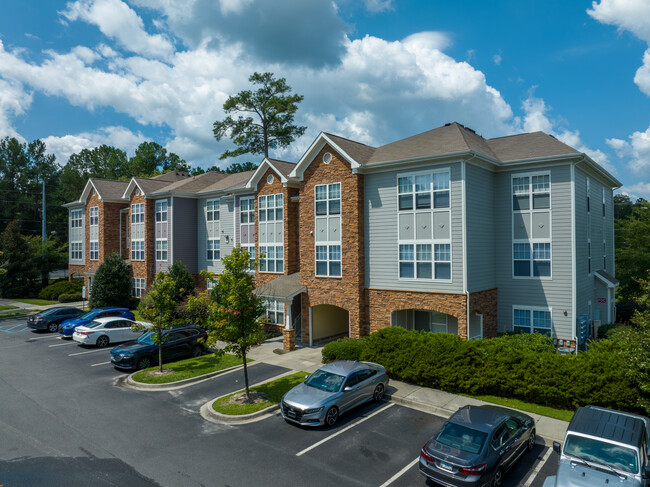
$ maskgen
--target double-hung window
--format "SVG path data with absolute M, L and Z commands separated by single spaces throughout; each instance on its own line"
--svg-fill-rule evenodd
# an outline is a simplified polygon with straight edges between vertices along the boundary
M 330 277 L 340 277 L 342 272 L 341 225 L 341 182 L 326 184 L 316 185 L 314 198 L 315 210 L 315 226 L 316 230 L 315 241 L 315 276 Z
M 73 260 L 83 260 L 83 243 L 81 242 L 71 242 L 70 245 L 70 259 Z
M 519 174 L 512 176 L 512 199 L 513 243 L 512 247 L 513 257 L 513 277 L 551 277 L 551 207 L 550 174 L 546 173 Z
M 144 203 L 131 204 L 131 260 L 144 260 L 145 256 L 144 227 Z
M 84 240 L 83 219 L 84 211 L 81 209 L 70 210 L 69 217 L 69 253 L 71 261 L 83 261 L 84 257 L 84 253 L 83 244 Z
M 155 201 L 155 218 L 156 252 L 156 261 L 168 261 L 168 235 L 169 231 L 168 214 L 168 200 L 165 199 Z
M 205 217 L 207 234 L 206 251 L 206 257 L 208 261 L 220 260 L 220 200 L 218 199 L 206 200 Z
M 398 275 L 400 279 L 431 280 L 451 280 L 450 187 L 450 170 L 446 168 L 400 174 L 397 178 L 398 208 Z
M 552 334 L 552 319 L 551 310 L 542 308 L 524 307 L 515 306 L 513 309 L 513 325 L 514 331 L 529 333 L 535 332 L 551 336 Z
M 145 279 L 143 278 L 132 278 L 132 296 L 138 298 L 142 297 L 143 294 L 144 296 L 145 286 Z
M 267 314 L 266 312 L 268 322 L 273 324 L 284 325 L 284 303 L 274 300 L 267 300 L 266 303 Z
M 168 218 L 168 201 L 166 200 L 156 201 L 155 210 L 155 220 L 158 224 L 158 222 L 167 222 Z
M 98 206 L 89 208 L 89 225 L 92 226 L 97 226 L 99 221 L 98 210 Z
M 99 260 L 99 209 L 96 205 L 95 207 L 89 207 L 89 256 L 90 260 Z
M 250 270 L 255 271 L 254 261 L 255 262 L 255 217 L 254 197 L 241 197 L 239 201 L 240 219 L 240 239 L 241 247 L 248 251 L 250 259 Z
M 70 227 L 73 228 L 82 228 L 83 224 L 83 210 L 79 209 L 77 210 L 71 210 L 70 215 Z
M 279 194 L 263 195 L 258 197 L 258 221 L 259 243 L 259 268 L 260 272 L 276 273 L 284 273 L 284 243 L 283 194 Z
M 156 261 L 168 261 L 168 243 L 167 239 L 156 239 Z

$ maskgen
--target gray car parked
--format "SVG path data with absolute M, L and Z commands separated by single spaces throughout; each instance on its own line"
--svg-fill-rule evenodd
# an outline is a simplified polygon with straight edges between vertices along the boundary
M 587 406 L 577 409 L 568 427 L 563 445 L 557 442 L 553 443 L 554 452 L 561 454 L 556 475 L 547 478 L 542 487 L 592 487 L 610 485 L 618 485 L 622 487 L 646 487 L 650 485 L 650 468 L 648 464 L 650 432 L 650 419 L 634 414 L 593 406 Z
M 464 406 L 454 413 L 429 442 L 422 447 L 420 455 L 419 470 L 422 475 L 444 486 L 489 486 L 498 487 L 502 485 L 504 474 L 522 454 L 533 449 L 535 442 L 535 424 L 533 418 L 523 413 L 502 407 L 486 405 L 487 406 Z
M 354 407 L 371 400 L 380 401 L 383 397 L 389 379 L 385 368 L 380 365 L 369 362 L 345 361 L 336 361 L 322 367 L 308 377 L 306 381 L 295 387 L 285 394 L 281 402 L 281 415 L 286 420 L 307 426 L 332 425 L 336 423 L 339 416 Z

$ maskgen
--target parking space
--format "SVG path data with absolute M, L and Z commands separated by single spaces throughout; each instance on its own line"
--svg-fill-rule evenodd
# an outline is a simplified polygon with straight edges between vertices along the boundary
M 9 334 L 13 334 L 25 332 L 29 330 L 26 324 L 26 319 L 21 317 L 22 318 L 14 318 L 0 319 L 0 335 L 7 333 Z

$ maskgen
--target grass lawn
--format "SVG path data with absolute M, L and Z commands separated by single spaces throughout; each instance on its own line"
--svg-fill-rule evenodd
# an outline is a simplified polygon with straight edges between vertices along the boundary
M 0 305 L 0 310 L 18 309 L 18 307 L 17 306 L 9 305 L 2 305 L 1 307 Z
M 23 316 L 30 314 L 35 313 L 42 311 L 43 310 L 19 310 L 21 311 L 9 312 L 8 312 L 0 314 L 0 318 L 4 319 L 7 318 Z
M 231 415 L 242 415 L 256 412 L 280 402 L 284 394 L 297 385 L 305 380 L 306 372 L 299 372 L 282 377 L 273 381 L 251 388 L 250 391 L 265 392 L 270 400 L 254 404 L 229 404 L 230 399 L 235 393 L 223 397 L 217 400 L 213 404 L 213 409 L 219 413 Z
M 553 408 L 544 406 L 540 406 L 535 404 L 522 401 L 515 399 L 504 398 L 493 396 L 467 396 L 473 398 L 523 411 L 537 414 L 569 422 L 574 414 L 574 411 Z
M 173 370 L 173 373 L 161 376 L 155 376 L 149 375 L 149 371 L 156 371 L 160 368 L 158 366 L 150 368 L 137 372 L 133 377 L 134 381 L 150 384 L 161 384 L 174 382 L 199 376 L 205 374 L 225 369 L 234 366 L 242 364 L 242 360 L 233 355 L 227 354 L 216 356 L 213 353 L 196 358 L 188 359 L 163 365 L 163 370 Z M 248 362 L 252 362 L 249 358 Z
M 59 302 L 57 301 L 52 301 L 34 298 L 19 298 L 21 299 L 16 298 L 11 300 L 15 301 L 22 302 L 22 303 L 36 305 L 47 305 L 56 304 Z

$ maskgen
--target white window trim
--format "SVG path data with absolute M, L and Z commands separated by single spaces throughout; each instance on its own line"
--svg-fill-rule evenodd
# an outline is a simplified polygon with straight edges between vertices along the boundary
M 169 244 L 167 238 L 156 238 L 156 262 L 168 262 L 169 258 Z M 163 243 L 167 244 L 166 248 L 163 249 L 162 246 Z M 162 257 L 163 251 L 166 255 L 166 258 L 163 259 Z M 161 254 L 159 259 L 159 253 Z M 158 247 L 160 243 L 160 248 Z
M 511 213 L 510 211 L 511 242 L 510 249 L 511 275 L 513 279 L 520 280 L 552 280 L 553 276 L 553 257 L 554 245 L 552 244 L 553 230 L 553 196 L 551 170 L 544 171 L 535 171 L 520 173 L 511 173 L 509 192 Z M 515 213 L 529 213 L 531 221 L 531 231 L 532 229 L 532 218 L 534 213 L 546 213 L 547 211 L 549 215 L 549 233 L 550 237 L 547 239 L 534 238 L 536 239 L 514 239 L 514 221 L 513 217 Z M 533 209 L 533 202 L 532 177 L 549 175 L 549 208 L 537 209 Z M 533 276 L 534 256 L 533 251 L 535 243 L 540 244 L 550 244 L 550 276 Z M 528 210 L 515 210 L 513 199 L 513 178 L 529 177 L 529 188 L 530 204 Z M 514 244 L 524 244 L 529 243 L 531 256 L 530 263 L 530 276 L 515 276 L 514 269 Z
M 398 241 L 397 239 L 396 257 L 397 267 L 396 269 L 398 281 L 411 282 L 423 282 L 452 283 L 454 270 L 451 220 L 452 192 L 451 167 L 446 167 L 426 170 L 403 172 L 396 174 L 395 184 L 396 196 L 396 220 Z M 399 179 L 405 177 L 413 177 L 415 182 L 415 177 L 423 175 L 432 175 L 435 173 L 447 173 L 449 180 L 449 207 L 433 208 L 434 201 L 433 178 L 431 184 L 431 208 L 425 209 L 415 209 L 416 201 L 412 210 L 399 210 Z M 414 267 L 414 277 L 401 277 L 400 272 L 400 245 L 412 245 L 414 252 L 414 266 L 417 266 L 417 244 L 422 245 L 431 245 L 431 250 L 432 278 L 418 278 L 416 269 Z M 431 213 L 432 238 L 424 240 L 412 239 L 399 239 L 399 215 L 412 214 L 414 222 L 418 213 Z M 450 279 L 435 279 L 435 245 L 449 245 L 450 251 Z M 449 213 L 449 239 L 433 239 L 433 213 Z M 445 263 L 448 261 L 439 261 Z
M 207 238 L 206 243 L 206 260 L 210 262 L 213 262 L 221 260 L 221 252 L 220 239 L 218 238 Z M 210 242 L 217 242 L 219 247 L 218 249 L 212 249 L 213 255 L 212 259 L 208 255 L 209 250 L 210 252 L 209 246 Z M 214 253 L 218 251 L 218 257 L 214 259 Z
M 266 274 L 276 274 L 281 275 L 285 273 L 286 268 L 286 264 L 284 242 L 285 231 L 284 224 L 286 218 L 285 207 L 285 197 L 283 193 L 272 193 L 274 194 L 260 195 L 257 198 L 257 220 L 258 224 L 257 229 L 257 234 L 259 253 L 258 259 L 259 263 L 259 272 Z M 259 241 L 259 237 L 261 234 L 259 226 L 261 224 L 267 224 L 270 223 L 282 223 L 283 227 L 283 242 L 270 242 L 263 243 Z M 277 195 L 280 195 L 282 200 L 282 220 L 277 219 L 274 211 L 274 220 L 268 220 L 268 211 L 266 219 L 262 222 L 259 218 L 259 212 L 261 208 L 260 200 L 264 199 L 266 202 L 264 210 L 268 210 L 268 198 L 273 197 L 274 201 L 274 208 L 276 209 L 280 207 L 275 205 L 275 200 Z M 275 271 L 268 271 L 268 265 L 266 265 L 267 269 L 262 270 L 263 263 L 268 261 L 265 255 L 264 259 L 262 256 L 263 252 L 262 248 L 275 247 L 275 254 L 277 257 L 277 248 L 282 247 L 282 259 L 274 258 L 275 263 L 274 266 L 277 270 L 277 261 L 282 261 L 283 271 Z
M 154 223 L 159 224 L 168 223 L 168 216 L 169 204 L 167 199 L 162 199 L 160 200 L 156 200 L 154 208 L 155 208 L 154 213 Z M 158 215 L 161 214 L 161 220 L 158 220 Z M 164 211 L 161 209 L 164 205 Z M 164 214 L 164 221 L 162 218 Z
M 550 312 L 551 320 L 550 337 L 555 338 L 553 316 L 553 308 L 551 307 L 526 306 L 522 305 L 512 305 L 511 317 L 512 319 L 512 330 L 515 331 L 515 322 L 514 315 L 515 309 L 520 310 L 526 311 L 530 312 L 530 333 L 534 333 L 534 311 L 546 312 Z
M 99 244 L 98 240 L 90 240 L 89 243 L 89 260 L 91 260 L 95 261 L 99 260 Z M 96 250 L 93 250 L 93 244 L 97 245 L 96 246 Z M 96 252 L 96 256 L 92 256 L 94 252 Z
M 342 186 L 342 181 L 331 182 L 315 185 L 313 190 L 314 218 L 314 229 L 316 229 L 318 221 L 326 221 L 326 230 L 327 240 L 316 241 L 314 237 L 314 260 L 313 262 L 314 276 L 321 278 L 333 278 L 338 279 L 343 277 L 343 263 L 342 228 L 343 215 Z M 329 215 L 329 186 L 339 184 L 339 214 Z M 316 188 L 326 186 L 327 195 L 326 199 L 327 211 L 326 215 L 316 215 Z M 330 262 L 338 262 L 336 261 L 330 261 L 329 257 L 330 247 L 337 246 L 340 248 L 340 261 L 341 275 L 334 275 L 329 273 L 330 266 Z M 317 274 L 317 247 L 321 246 L 327 247 L 327 274 Z M 329 240 L 330 230 L 330 222 L 331 218 L 339 218 L 338 234 L 339 240 Z
M 285 326 L 286 314 L 285 306 L 285 302 L 271 299 L 267 299 L 265 302 L 267 322 L 272 324 Z M 277 314 L 282 313 L 282 320 L 280 323 L 277 319 Z M 271 320 L 270 316 L 275 317 Z
M 215 262 L 221 260 L 220 232 L 221 228 L 220 222 L 221 210 L 220 198 L 212 198 L 207 200 L 206 199 L 204 210 L 204 219 L 206 227 L 206 238 L 205 257 L 207 262 Z M 208 254 L 210 251 L 209 247 L 211 241 L 217 241 L 219 246 L 218 253 L 218 258 L 214 258 L 214 253 L 211 259 Z M 208 219 L 208 211 L 212 211 L 214 216 L 214 212 L 218 211 L 219 219 Z M 211 203 L 212 205 L 212 210 L 207 209 Z M 213 253 L 217 249 L 212 249 Z M 210 233 L 212 233 L 212 237 L 210 237 Z
M 132 278 L 131 297 L 141 298 L 145 294 L 146 282 L 145 278 Z M 143 286 L 139 286 L 140 283 Z
M 74 261 L 78 262 L 84 260 L 83 251 L 84 253 L 83 245 L 84 241 L 71 241 L 70 244 L 69 251 L 70 261 Z M 76 245 L 78 245 L 78 249 L 74 250 Z M 77 253 L 78 257 L 75 257 L 75 253 Z
M 241 248 L 245 249 L 249 252 L 249 256 L 251 261 L 255 261 L 256 259 L 256 248 L 255 243 L 250 243 L 252 244 L 240 244 Z M 249 272 L 254 272 L 256 267 L 252 264 L 249 268 Z
M 145 256 L 144 239 L 132 239 L 131 242 L 131 261 L 145 261 Z M 134 257 L 134 253 L 139 253 L 142 252 L 141 259 L 137 254 L 135 259 Z M 139 244 L 142 243 L 142 246 L 136 245 L 134 244 Z M 138 247 L 138 249 L 135 248 Z
M 84 224 L 83 218 L 84 216 L 84 209 L 75 209 L 70 211 L 70 222 L 69 227 L 70 229 L 79 228 L 83 228 Z M 79 224 L 75 225 L 75 223 L 76 222 Z
M 89 226 L 92 227 L 97 227 L 99 223 L 99 206 L 89 207 Z M 96 223 L 93 223 L 93 219 L 96 219 Z

